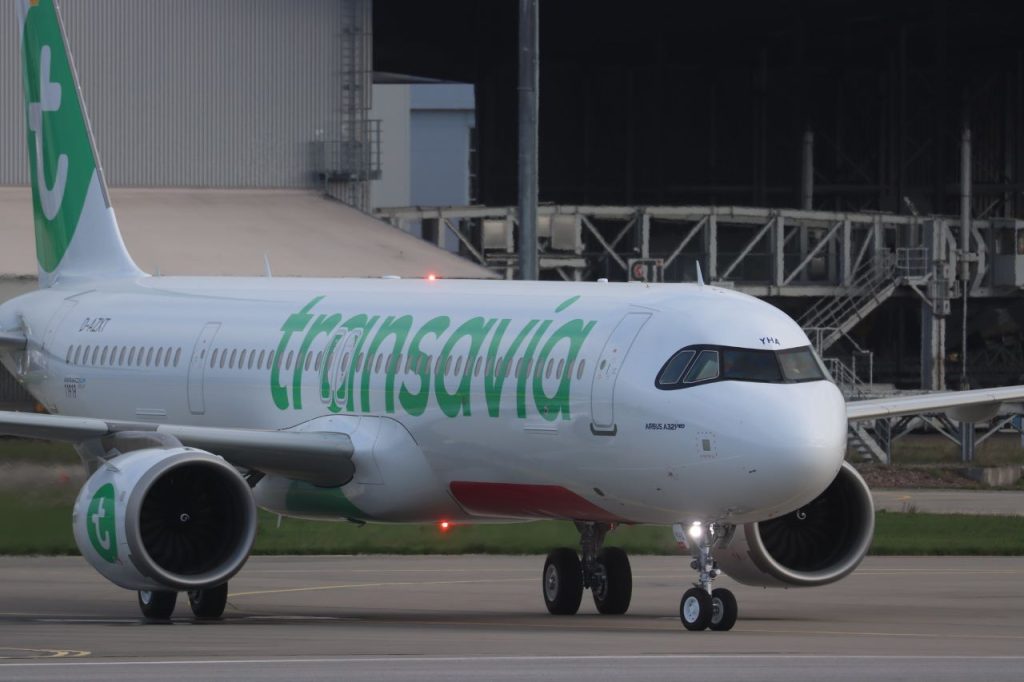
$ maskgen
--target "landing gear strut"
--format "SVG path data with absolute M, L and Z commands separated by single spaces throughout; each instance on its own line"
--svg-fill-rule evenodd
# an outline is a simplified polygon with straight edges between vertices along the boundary
M 682 530 L 684 540 L 694 558 L 690 565 L 698 572 L 698 582 L 683 594 L 680 603 L 680 618 L 685 628 L 694 631 L 707 629 L 725 631 L 732 629 L 737 619 L 738 608 L 735 596 L 728 589 L 711 587 L 713 581 L 721 572 L 712 556 L 712 549 L 727 546 L 735 530 L 734 526 L 696 522 Z
M 618 547 L 603 547 L 605 536 L 613 528 L 612 524 L 592 522 L 576 522 L 579 531 L 582 560 L 572 548 L 559 548 L 549 554 L 545 563 L 543 578 L 543 593 L 546 607 L 550 613 L 557 615 L 570 615 L 578 612 L 584 588 L 590 588 L 597 610 L 604 615 L 622 614 L 627 611 L 631 600 L 632 582 L 631 568 L 626 553 Z

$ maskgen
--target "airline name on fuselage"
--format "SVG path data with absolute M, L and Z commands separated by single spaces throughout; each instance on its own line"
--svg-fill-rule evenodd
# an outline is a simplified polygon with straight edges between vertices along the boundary
M 319 376 L 319 398 L 330 412 L 403 412 L 413 417 L 424 414 L 432 395 L 441 411 L 448 417 L 471 416 L 471 389 L 475 381 L 485 397 L 487 415 L 493 418 L 502 417 L 502 401 L 506 380 L 515 384 L 515 416 L 526 419 L 529 403 L 545 420 L 570 419 L 570 394 L 577 355 L 597 321 L 575 318 L 557 322 L 552 319 L 532 319 L 518 323 L 509 318 L 472 317 L 457 321 L 446 315 L 437 315 L 420 324 L 409 314 L 382 316 L 359 313 L 344 318 L 341 313 L 313 313 L 324 296 L 317 296 L 287 318 L 281 327 L 282 334 L 270 375 L 270 391 L 275 406 L 281 410 L 303 410 L 303 371 L 310 348 L 321 336 L 327 341 Z M 372 372 L 354 365 L 365 355 L 376 357 L 385 352 L 390 360 L 383 368 L 384 389 L 374 405 L 370 387 Z M 545 366 L 552 357 L 565 361 L 553 393 L 545 392 L 544 373 L 522 370 L 530 366 Z M 458 345 L 466 362 L 465 369 L 451 377 L 459 382 L 453 389 L 446 384 L 447 368 Z M 295 367 L 288 371 L 280 360 L 299 341 Z M 481 373 L 471 370 L 480 357 L 485 368 Z M 572 298 L 556 308 L 558 313 L 576 301 Z

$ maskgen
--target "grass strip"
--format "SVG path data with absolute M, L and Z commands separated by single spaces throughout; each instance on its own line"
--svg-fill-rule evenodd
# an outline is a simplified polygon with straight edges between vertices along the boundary
M 557 546 L 576 547 L 579 537 L 571 522 L 544 522 L 455 526 L 443 533 L 435 525 L 356 525 L 282 518 L 262 511 L 254 554 L 456 554 L 473 553 L 496 554 L 542 554 Z M 878 555 L 1024 555 L 1024 517 L 880 512 L 876 513 L 876 531 L 870 554 Z M 48 555 L 77 554 L 71 530 L 71 505 L 65 497 L 39 493 L 0 496 L 0 555 Z M 678 550 L 669 528 L 654 526 L 621 527 L 609 535 L 608 542 L 635 554 L 676 554 Z

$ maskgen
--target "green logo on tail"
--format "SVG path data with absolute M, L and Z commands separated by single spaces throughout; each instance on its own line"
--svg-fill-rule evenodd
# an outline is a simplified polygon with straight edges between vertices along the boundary
M 45 0 L 29 8 L 23 29 L 22 51 L 29 153 L 37 252 L 40 267 L 51 273 L 61 261 L 75 232 L 95 169 L 95 162 L 61 28 L 52 2 Z
M 115 491 L 112 484 L 107 483 L 100 487 L 93 496 L 89 505 L 86 517 L 87 533 L 91 544 L 99 556 L 109 563 L 114 563 L 117 559 L 117 547 L 115 513 Z

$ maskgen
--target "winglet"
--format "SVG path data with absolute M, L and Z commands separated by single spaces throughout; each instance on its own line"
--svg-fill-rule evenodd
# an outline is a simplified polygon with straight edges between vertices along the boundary
M 701 267 L 698 259 L 696 262 L 696 278 L 698 286 L 703 287 L 705 283 L 703 277 Z

